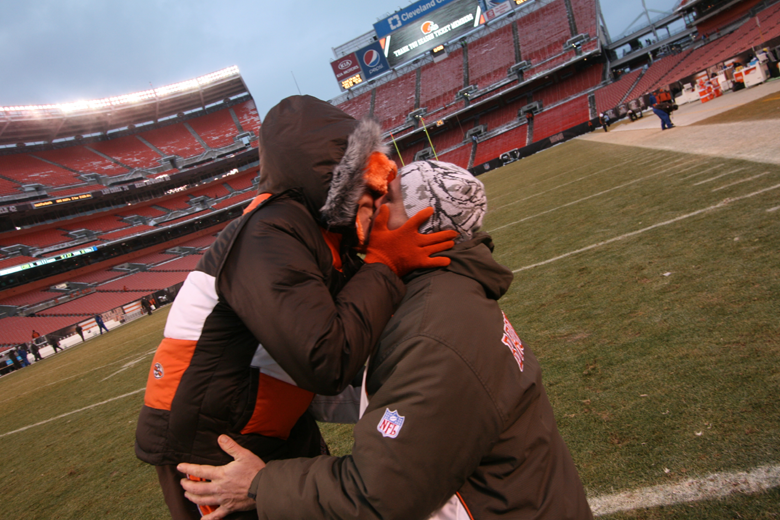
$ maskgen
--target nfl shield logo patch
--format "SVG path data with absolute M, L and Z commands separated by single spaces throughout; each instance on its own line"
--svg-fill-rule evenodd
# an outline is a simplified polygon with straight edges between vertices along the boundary
M 405 417 L 398 414 L 397 411 L 391 411 L 387 407 L 385 412 L 376 429 L 385 437 L 396 438 L 398 435 L 404 423 Z

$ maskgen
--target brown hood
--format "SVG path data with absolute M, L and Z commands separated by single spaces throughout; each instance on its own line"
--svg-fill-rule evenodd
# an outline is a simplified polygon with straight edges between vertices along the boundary
M 365 189 L 363 174 L 369 155 L 375 151 L 384 151 L 378 125 L 368 121 L 358 121 L 336 107 L 311 96 L 293 96 L 283 100 L 269 111 L 260 130 L 260 172 L 259 193 L 279 194 L 289 190 L 297 191 L 315 220 L 328 227 L 353 225 L 357 200 Z

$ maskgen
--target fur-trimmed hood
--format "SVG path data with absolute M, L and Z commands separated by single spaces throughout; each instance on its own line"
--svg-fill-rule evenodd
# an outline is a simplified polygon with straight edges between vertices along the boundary
M 363 172 L 371 154 L 376 151 L 387 153 L 386 147 L 381 141 L 381 129 L 376 122 L 369 120 L 358 121 L 336 107 L 311 96 L 293 96 L 283 100 L 269 111 L 260 129 L 260 157 L 261 166 L 259 192 L 277 194 L 290 190 L 298 191 L 313 217 L 324 226 L 330 228 L 353 227 L 357 208 L 357 201 L 365 190 Z

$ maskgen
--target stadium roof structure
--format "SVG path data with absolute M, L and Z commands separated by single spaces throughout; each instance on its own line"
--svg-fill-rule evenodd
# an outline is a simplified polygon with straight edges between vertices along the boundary
M 233 66 L 200 77 L 154 89 L 101 99 L 61 104 L 0 107 L 0 147 L 25 143 L 50 143 L 59 139 L 100 134 L 148 122 L 155 122 L 185 112 L 197 109 L 204 109 L 209 105 L 242 95 L 249 95 L 249 91 L 237 67 Z

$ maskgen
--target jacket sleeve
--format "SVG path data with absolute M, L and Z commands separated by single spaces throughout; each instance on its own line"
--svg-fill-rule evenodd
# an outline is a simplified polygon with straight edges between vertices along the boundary
M 358 518 L 365 519 L 424 519 L 444 504 L 476 469 L 502 430 L 503 422 L 486 389 L 466 364 L 456 353 L 431 339 L 412 339 L 414 352 L 404 358 L 370 401 L 368 409 L 354 429 L 355 442 L 352 455 L 343 458 L 325 457 L 271 461 L 255 480 L 258 518 L 263 519 L 301 518 L 316 519 Z M 383 435 L 378 429 L 386 411 L 395 412 L 404 419 L 395 437 Z
M 249 222 L 232 248 L 219 279 L 219 290 L 225 300 L 273 358 L 301 388 L 320 394 L 335 395 L 345 388 L 364 364 L 370 352 L 405 293 L 405 285 L 388 267 L 379 264 L 362 266 L 335 298 L 331 293 L 322 270 L 331 268 L 330 254 L 314 255 L 318 248 L 327 248 L 315 223 L 308 217 L 311 223 L 298 228 L 281 226 L 259 218 Z

